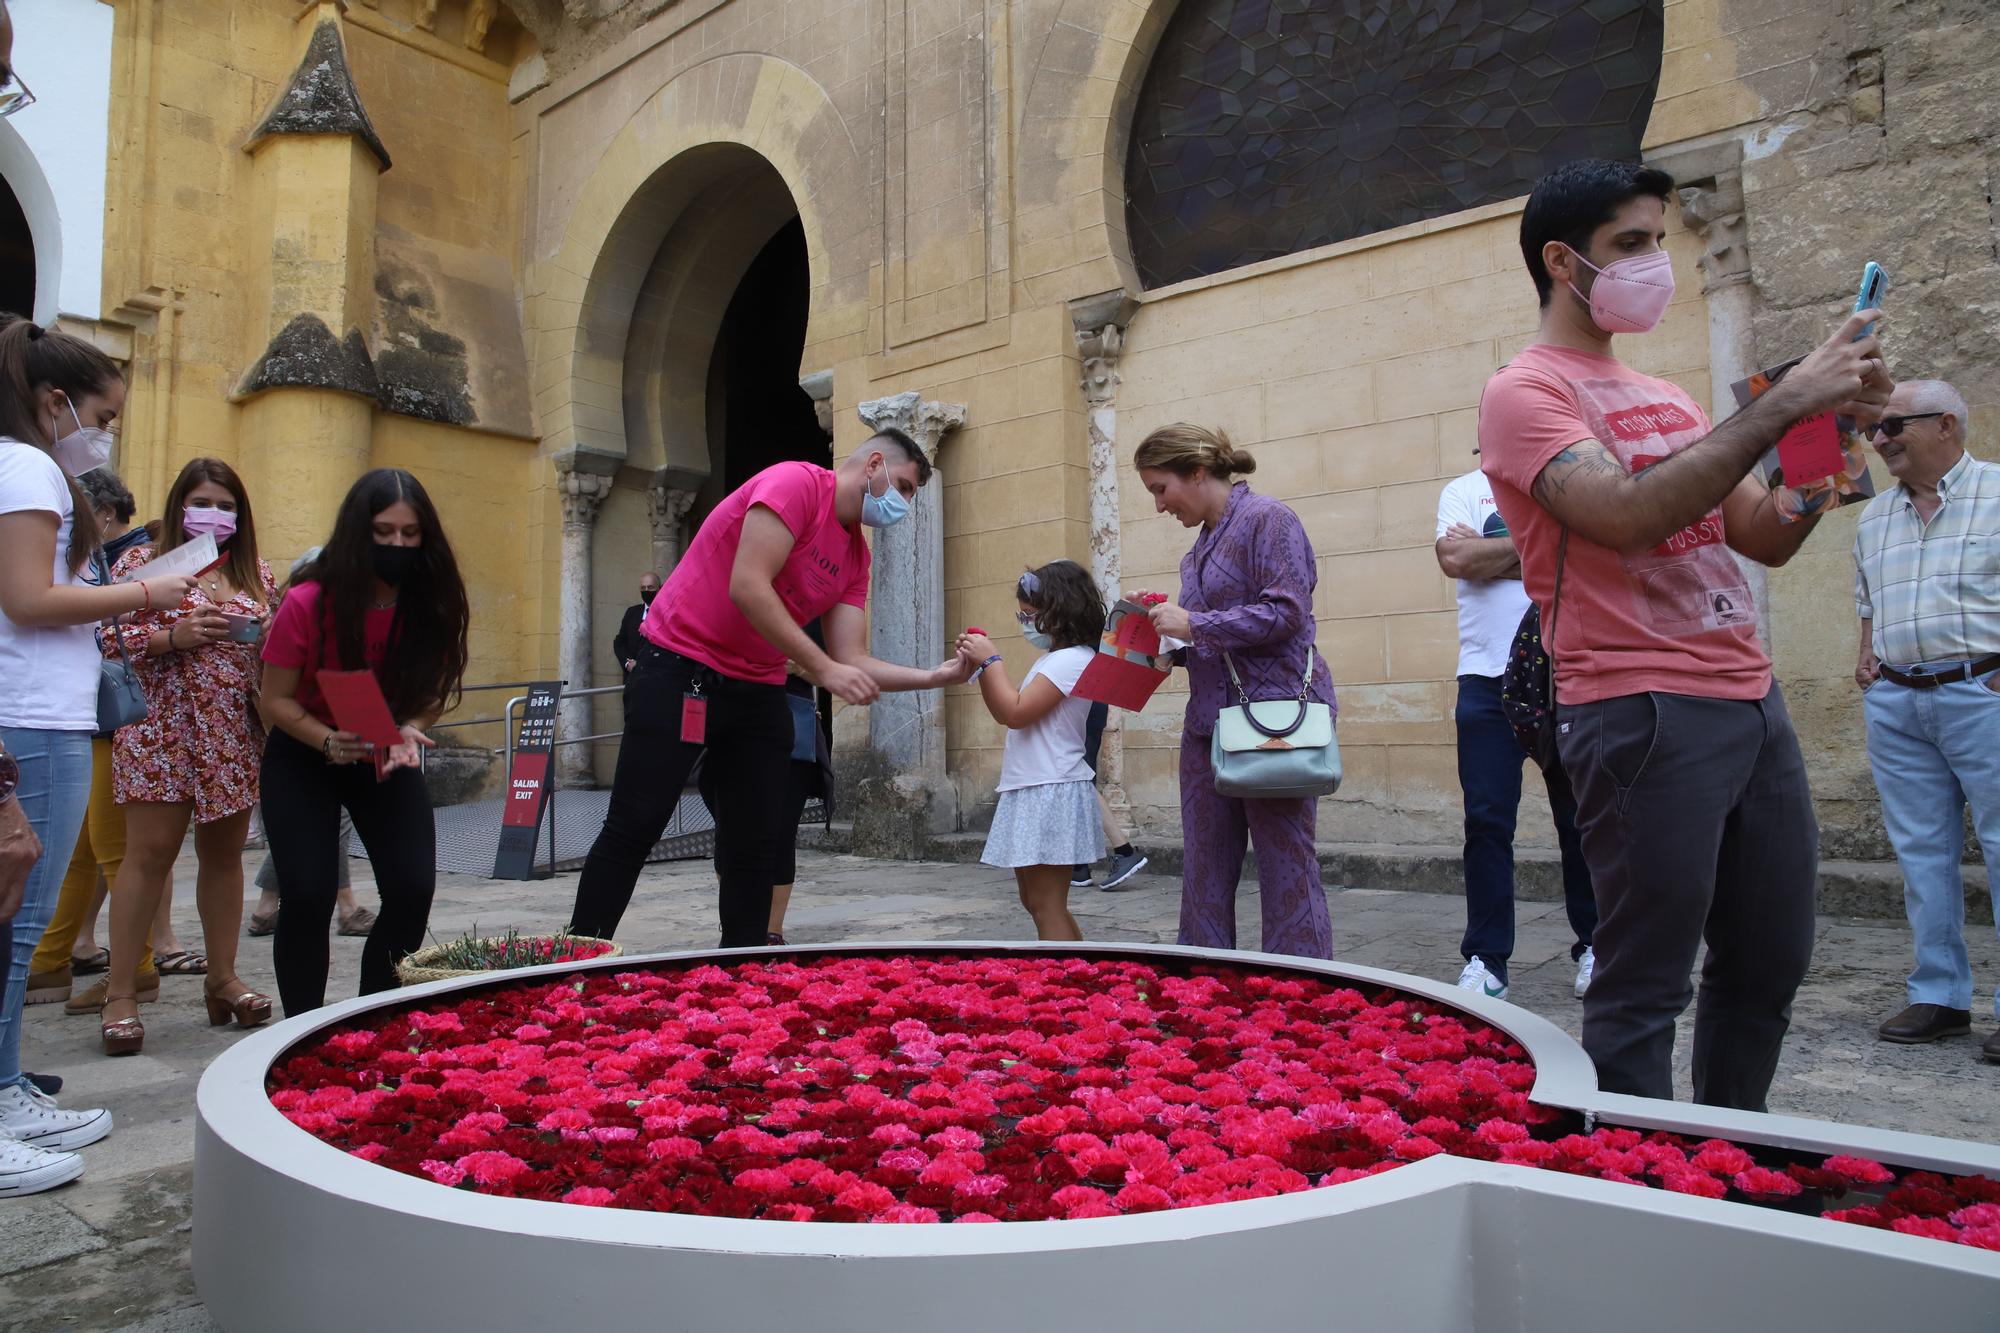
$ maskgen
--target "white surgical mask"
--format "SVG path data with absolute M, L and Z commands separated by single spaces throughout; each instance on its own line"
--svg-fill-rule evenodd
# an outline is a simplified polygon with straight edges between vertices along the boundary
M 53 457 L 73 478 L 102 466 L 110 459 L 114 439 L 107 430 L 99 427 L 84 427 L 72 402 L 67 403 L 76 429 L 59 437 L 52 448 Z

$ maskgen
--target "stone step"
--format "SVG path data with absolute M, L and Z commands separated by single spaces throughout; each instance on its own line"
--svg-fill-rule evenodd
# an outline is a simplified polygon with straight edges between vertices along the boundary
M 1398 845 L 1321 842 L 1317 851 L 1325 882 L 1332 886 L 1461 895 L 1464 889 L 1460 848 L 1448 845 Z M 1819 866 L 1818 910 L 1823 916 L 1905 921 L 1902 877 L 1896 862 L 1824 861 Z M 1525 847 L 1516 851 L 1516 889 L 1519 899 L 1540 902 L 1561 901 L 1560 866 L 1556 849 Z M 1987 925 L 1994 920 L 1988 872 L 1984 865 L 1964 865 L 1967 921 Z M 924 849 L 925 858 L 959 862 L 977 862 L 986 835 L 960 832 L 936 837 Z M 832 851 L 851 850 L 851 826 L 837 821 L 828 832 L 815 825 L 801 829 L 800 846 Z M 1179 874 L 1182 863 L 1182 844 L 1153 844 L 1142 837 L 1135 845 L 1152 860 L 1147 873 Z M 1254 875 L 1254 850 L 1245 875 Z

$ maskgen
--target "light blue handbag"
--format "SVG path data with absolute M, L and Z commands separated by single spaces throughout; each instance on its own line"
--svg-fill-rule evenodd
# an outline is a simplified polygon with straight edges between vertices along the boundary
M 1232 658 L 1226 652 L 1223 658 L 1241 703 L 1221 708 L 1210 746 L 1216 791 L 1221 795 L 1246 798 L 1318 797 L 1336 792 L 1341 780 L 1341 763 L 1330 706 L 1308 699 L 1313 667 L 1313 650 L 1309 648 L 1298 698 L 1255 702 L 1248 698 Z

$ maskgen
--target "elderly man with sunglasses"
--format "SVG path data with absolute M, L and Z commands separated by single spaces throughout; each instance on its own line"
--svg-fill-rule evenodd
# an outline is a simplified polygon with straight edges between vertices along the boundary
M 1895 484 L 1866 504 L 1855 539 L 1857 609 L 1862 621 L 1856 680 L 1863 689 L 1869 754 L 1888 832 L 1903 872 L 1917 964 L 1907 980 L 1907 1006 L 1877 1029 L 1884 1041 L 1916 1045 L 1970 1032 L 1974 983 L 1963 932 L 1963 810 L 1969 802 L 1983 846 L 2000 850 L 2000 465 L 1975 460 L 1963 449 L 1968 411 L 1963 395 L 1942 380 L 1900 383 L 1870 438 Z M 2000 1029 L 1981 1046 L 1985 1059 L 2000 1062 Z

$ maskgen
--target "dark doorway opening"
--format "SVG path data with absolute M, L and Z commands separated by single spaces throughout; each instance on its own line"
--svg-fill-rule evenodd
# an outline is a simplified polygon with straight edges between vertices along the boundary
M 729 303 L 715 341 L 708 376 L 708 419 L 712 475 L 723 479 L 719 496 L 733 491 L 756 473 L 781 461 L 799 460 L 831 466 L 831 444 L 818 424 L 812 400 L 798 384 L 807 327 L 810 275 L 803 225 L 796 217 L 774 235 L 748 267 Z
M 0 176 L 0 310 L 32 318 L 34 309 L 36 261 L 32 236 L 27 219 L 11 186 Z

